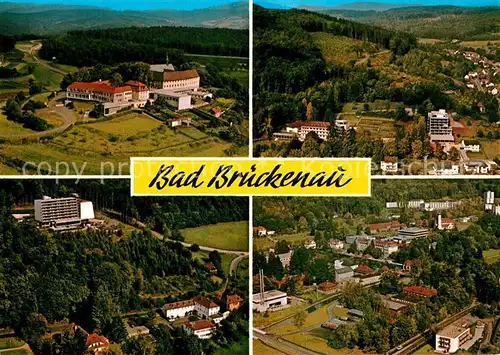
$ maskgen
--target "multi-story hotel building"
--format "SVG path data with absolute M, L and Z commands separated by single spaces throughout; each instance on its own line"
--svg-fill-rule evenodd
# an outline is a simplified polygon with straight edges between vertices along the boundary
M 428 113 L 428 128 L 431 142 L 445 143 L 448 142 L 454 142 L 450 116 L 445 110 L 442 109 L 438 111 L 432 111 Z
M 199 295 L 194 297 L 193 299 L 171 303 L 165 304 L 162 308 L 163 313 L 166 319 L 172 320 L 176 318 L 181 318 L 187 316 L 191 312 L 196 311 L 200 315 L 207 318 L 211 318 L 217 315 L 220 311 L 220 307 L 216 304 L 204 296 Z
M 71 99 L 91 101 L 106 102 L 117 104 L 123 104 L 128 102 L 133 99 L 133 94 L 132 87 L 128 86 L 115 87 L 108 81 L 98 81 L 94 82 L 73 82 L 67 89 L 67 99 Z
M 330 127 L 330 122 L 316 121 L 297 121 L 290 124 L 286 126 L 286 132 L 289 133 L 295 134 L 300 141 L 304 141 L 308 133 L 313 132 L 317 134 L 320 139 L 325 140 L 328 138 Z
M 436 334 L 436 341 L 435 346 L 437 352 L 446 353 L 453 353 L 458 351 L 464 343 L 473 338 L 473 337 L 470 331 L 470 326 L 468 322 L 458 321 L 448 326 Z
M 207 320 L 197 320 L 195 321 L 187 322 L 182 325 L 183 329 L 189 334 L 195 335 L 200 339 L 207 339 L 211 338 L 216 327 L 216 325 L 214 322 Z
M 149 98 L 149 90 L 148 86 L 138 81 L 134 81 L 130 80 L 130 81 L 125 82 L 125 85 L 131 87 L 132 91 L 132 99 L 138 101 L 147 101 Z
M 157 71 L 153 65 L 151 68 L 153 75 L 153 82 L 152 86 L 157 89 L 180 90 L 197 90 L 200 86 L 200 78 L 198 72 L 194 69 L 187 70 L 181 71 L 174 71 L 165 69 L 162 71 Z
M 79 199 L 78 197 L 52 198 L 45 196 L 43 197 L 45 198 L 34 200 L 35 212 L 35 219 L 41 227 L 47 227 L 62 228 L 71 226 L 84 224 L 91 219 L 95 218 L 93 206 L 92 202 Z

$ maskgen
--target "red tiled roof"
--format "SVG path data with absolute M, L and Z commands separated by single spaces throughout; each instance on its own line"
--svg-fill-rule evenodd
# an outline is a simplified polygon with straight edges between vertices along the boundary
M 180 301 L 166 304 L 162 307 L 167 310 L 182 308 L 186 307 L 191 306 L 194 304 L 193 300 L 186 300 L 184 301 Z
M 319 288 L 324 291 L 330 290 L 336 287 L 337 285 L 338 284 L 331 282 L 327 281 L 318 285 Z
M 381 267 L 380 270 L 383 271 L 389 271 L 390 270 L 388 266 L 385 265 Z
M 315 127 L 320 127 L 327 128 L 330 126 L 330 122 L 322 121 L 296 121 L 286 125 L 289 127 L 295 128 L 299 128 L 304 126 Z
M 428 287 L 422 286 L 418 286 L 414 285 L 416 286 L 404 286 L 403 288 L 403 292 L 406 293 L 414 294 L 425 297 L 429 297 L 432 296 L 437 295 L 437 290 Z
M 121 93 L 132 90 L 131 86 L 126 86 L 116 87 L 112 86 L 109 81 L 98 81 L 94 82 L 74 82 L 67 87 L 72 89 L 89 90 L 100 92 L 104 92 L 116 94 L 117 93 Z
M 389 163 L 393 163 L 397 162 L 397 157 L 393 156 L 385 156 L 384 158 L 384 162 Z
M 199 304 L 204 307 L 209 309 L 218 307 L 217 304 L 214 303 L 204 296 L 198 295 L 193 298 L 193 301 L 198 304 Z
M 215 324 L 211 321 L 207 320 L 203 319 L 205 320 L 197 320 L 189 322 L 184 323 L 184 325 L 194 330 L 194 331 L 199 330 L 208 329 L 206 328 L 211 328 L 215 327 Z
M 366 265 L 362 264 L 363 265 L 359 265 L 354 271 L 365 274 L 373 273 L 374 271 L 373 269 Z
M 214 107 L 210 110 L 211 112 L 220 113 L 222 110 L 220 107 L 216 106 Z
M 176 71 L 164 71 L 163 76 L 164 81 L 175 81 L 186 80 L 190 79 L 197 78 L 199 77 L 198 72 L 194 69 L 190 69 L 192 70 Z
M 392 221 L 390 222 L 376 223 L 372 224 L 368 224 L 368 227 L 372 230 L 392 229 L 398 229 L 406 227 L 406 225 L 397 221 Z
M 237 304 L 244 300 L 237 294 L 232 294 L 234 295 L 228 295 L 227 298 L 227 304 Z
M 87 348 L 92 346 L 92 344 L 97 343 L 101 343 L 105 345 L 109 344 L 109 343 L 108 339 L 95 333 L 91 333 L 93 334 L 89 334 L 86 339 L 86 346 Z
M 137 89 L 140 91 L 147 91 L 148 89 L 148 88 L 144 83 L 137 81 L 130 80 L 126 82 L 123 84 L 132 87 L 132 89 L 136 88 Z
M 205 264 L 205 269 L 207 269 L 209 271 L 215 271 L 217 270 L 213 263 L 209 263 Z
M 441 223 L 444 224 L 453 224 L 456 222 L 453 219 L 449 218 L 442 218 Z
M 255 232 L 256 231 L 266 231 L 266 228 L 262 226 L 256 226 L 258 227 L 253 227 L 253 231 Z

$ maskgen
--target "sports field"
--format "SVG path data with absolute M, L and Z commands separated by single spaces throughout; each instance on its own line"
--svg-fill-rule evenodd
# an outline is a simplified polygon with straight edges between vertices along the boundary
M 181 231 L 187 243 L 192 243 L 220 249 L 246 251 L 248 251 L 248 245 L 249 241 L 248 232 L 248 222 L 244 221 L 240 221 L 236 222 L 229 222 L 203 226 L 195 228 L 189 228 Z

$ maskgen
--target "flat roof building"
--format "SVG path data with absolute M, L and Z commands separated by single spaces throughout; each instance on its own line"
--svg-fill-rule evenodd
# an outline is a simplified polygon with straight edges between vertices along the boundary
M 456 352 L 461 348 L 464 343 L 473 338 L 473 337 L 470 331 L 470 326 L 469 322 L 465 321 L 458 321 L 441 330 L 436 334 L 435 347 L 437 352 L 446 353 L 452 353 Z
M 257 293 L 252 295 L 252 309 L 258 312 L 264 312 L 269 309 L 278 308 L 288 305 L 287 293 L 276 290 L 269 290 L 271 291 L 266 291 L 262 293 Z
M 77 197 L 52 198 L 45 195 L 42 199 L 38 199 L 34 201 L 35 213 L 35 219 L 41 227 L 63 228 L 83 224 L 95 218 L 95 216 L 92 202 L 83 200 Z

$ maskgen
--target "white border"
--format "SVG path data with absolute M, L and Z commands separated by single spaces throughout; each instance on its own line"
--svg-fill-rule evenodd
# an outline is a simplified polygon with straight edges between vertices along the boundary
M 262 194 L 250 194 L 246 193 L 228 194 L 199 193 L 195 194 L 169 193 L 150 194 L 146 193 L 134 193 L 134 161 L 149 161 L 162 160 L 175 162 L 178 161 L 219 161 L 223 160 L 234 161 L 243 161 L 254 160 L 259 161 L 276 160 L 285 162 L 290 161 L 298 161 L 303 162 L 321 160 L 348 161 L 356 160 L 368 162 L 368 166 L 371 167 L 371 158 L 306 158 L 274 158 L 270 157 L 260 158 L 235 157 L 221 158 L 212 157 L 206 158 L 194 158 L 144 157 L 130 157 L 130 193 L 132 197 L 137 196 L 153 196 L 157 197 L 168 196 L 228 196 L 241 197 L 258 196 L 262 197 L 277 196 L 290 197 L 294 196 L 299 197 L 372 197 L 371 170 L 368 171 L 368 190 L 366 194 L 333 193 L 331 194 L 296 194 L 284 193 Z

